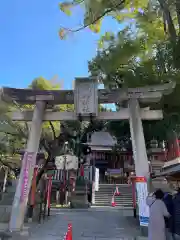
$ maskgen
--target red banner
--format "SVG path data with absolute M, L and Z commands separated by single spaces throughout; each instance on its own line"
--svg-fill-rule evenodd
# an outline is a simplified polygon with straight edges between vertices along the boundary
M 34 206 L 35 202 L 36 187 L 36 179 L 38 172 L 38 167 L 35 167 L 34 170 L 33 178 L 31 190 L 31 205 Z
M 48 182 L 47 195 L 47 207 L 50 208 L 51 202 L 51 196 L 52 182 L 52 177 L 49 177 Z

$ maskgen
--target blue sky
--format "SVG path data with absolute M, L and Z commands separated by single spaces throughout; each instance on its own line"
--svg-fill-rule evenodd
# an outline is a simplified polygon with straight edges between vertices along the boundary
M 92 59 L 96 52 L 99 35 L 93 33 L 88 29 L 69 36 L 67 40 L 60 40 L 58 36 L 58 31 L 60 26 L 75 27 L 82 23 L 83 17 L 82 9 L 76 9 L 71 17 L 69 17 L 60 12 L 58 8 L 59 0 L 33 0 L 29 1 L 19 0 L 9 0 L 1 1 L 0 8 L 0 86 L 5 86 L 21 88 L 27 87 L 35 77 L 42 76 L 50 80 L 54 75 L 58 75 L 57 81 L 63 80 L 63 89 L 71 88 L 74 77 L 88 76 L 88 66 L 87 61 Z M 109 18 L 104 20 L 101 33 L 108 31 L 118 31 L 121 27 L 113 20 Z

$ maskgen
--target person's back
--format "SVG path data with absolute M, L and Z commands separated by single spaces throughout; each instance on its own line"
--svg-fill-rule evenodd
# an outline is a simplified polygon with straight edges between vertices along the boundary
M 163 193 L 161 190 L 157 190 L 154 194 L 154 197 L 156 198 L 147 198 L 147 203 L 149 207 L 149 218 L 148 235 L 148 239 L 151 240 L 166 240 L 166 231 L 164 217 L 169 217 L 169 214 L 165 205 L 163 201 L 162 202 L 163 197 Z
M 180 240 L 180 189 L 173 199 L 173 232 L 178 235 L 177 238 L 178 236 Z
M 167 209 L 171 216 L 173 215 L 173 199 L 171 194 L 167 193 L 164 197 L 163 200 L 167 208 Z M 165 223 L 167 229 L 168 227 L 171 231 L 171 224 L 172 226 L 171 222 L 171 218 L 165 218 Z

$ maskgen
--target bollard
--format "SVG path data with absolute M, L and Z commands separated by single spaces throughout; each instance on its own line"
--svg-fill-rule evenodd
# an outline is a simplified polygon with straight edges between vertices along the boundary
M 133 208 L 133 214 L 134 218 L 137 218 L 137 215 L 136 208 Z

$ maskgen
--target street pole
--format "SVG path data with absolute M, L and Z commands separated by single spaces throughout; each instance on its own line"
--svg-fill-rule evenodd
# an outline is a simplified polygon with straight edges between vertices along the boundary
M 27 144 L 27 147 L 23 157 L 22 164 L 19 181 L 17 186 L 12 208 L 10 220 L 9 225 L 9 230 L 12 231 L 20 231 L 23 227 L 25 214 L 26 214 L 27 203 L 31 185 L 34 169 L 36 162 L 36 157 L 39 147 L 39 143 L 41 135 L 42 127 L 42 121 L 45 109 L 45 102 L 41 101 L 37 101 L 35 105 L 29 136 Z

